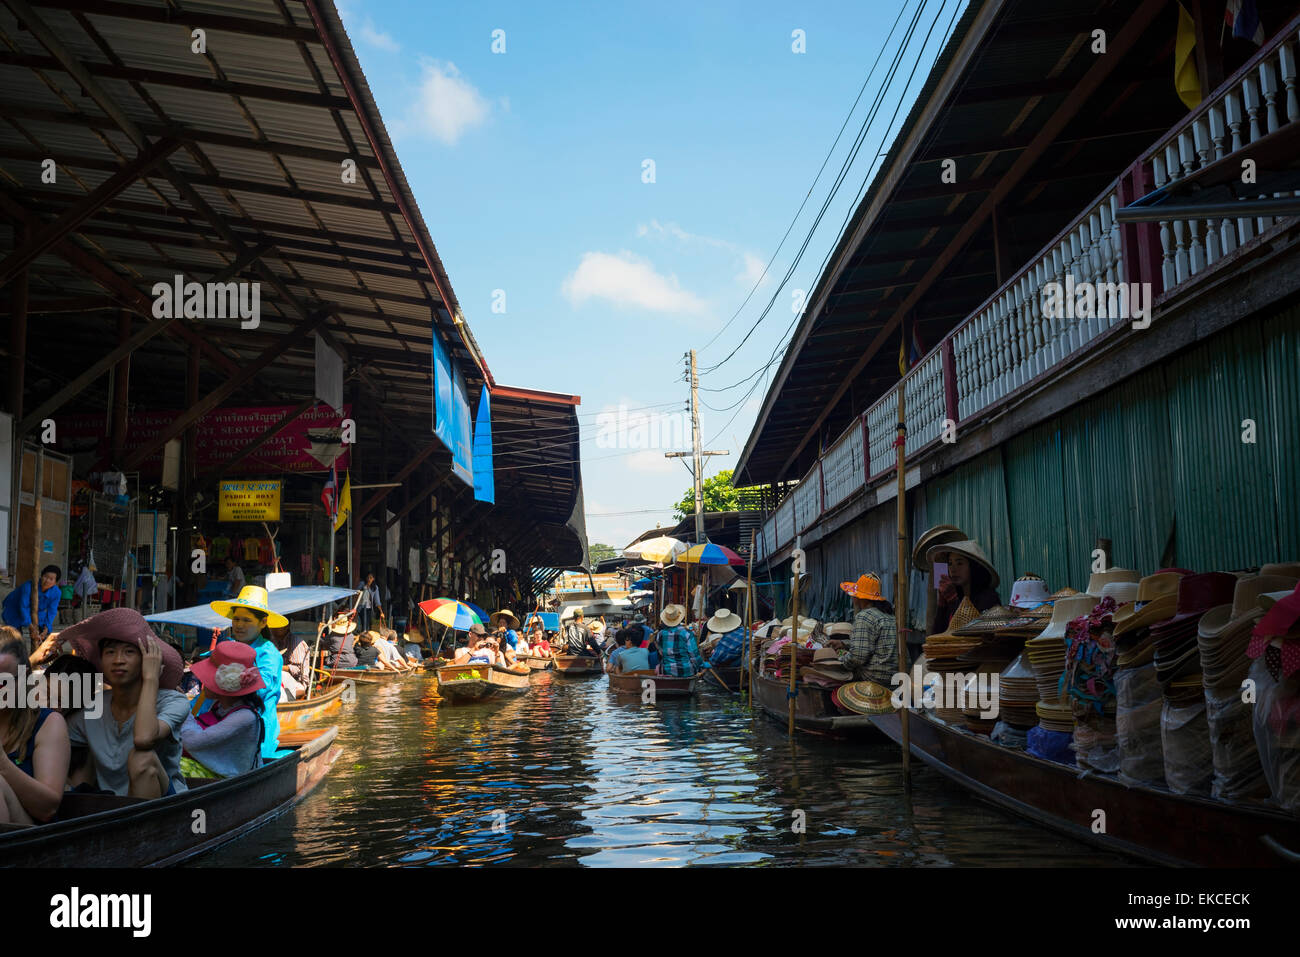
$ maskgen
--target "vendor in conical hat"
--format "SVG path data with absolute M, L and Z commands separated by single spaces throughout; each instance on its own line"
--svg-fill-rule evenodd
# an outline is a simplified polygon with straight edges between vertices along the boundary
M 288 619 L 269 608 L 269 597 L 266 589 L 259 586 L 244 586 L 236 598 L 211 602 L 210 607 L 215 613 L 230 620 L 231 638 L 250 646 L 255 653 L 256 664 L 265 686 L 257 691 L 262 704 L 261 714 L 264 728 L 262 747 L 262 759 L 275 758 L 278 752 L 279 723 L 276 709 L 280 698 L 282 672 L 284 665 L 283 656 L 272 641 L 263 634 L 264 629 L 287 627 Z M 213 700 L 204 693 L 197 698 L 191 712 L 197 716 L 212 708 Z
M 982 612 L 1001 604 L 997 590 L 999 575 L 979 544 L 972 539 L 935 543 L 927 551 L 926 558 L 932 567 L 939 565 L 945 566 L 947 579 L 951 586 L 951 592 L 941 589 L 937 610 L 930 629 L 931 634 L 946 631 L 953 614 L 964 599 L 969 599 L 978 612 Z

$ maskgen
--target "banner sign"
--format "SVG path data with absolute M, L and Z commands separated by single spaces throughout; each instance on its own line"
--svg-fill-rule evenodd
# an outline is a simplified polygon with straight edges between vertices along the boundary
M 473 436 L 467 388 L 458 364 L 453 364 L 453 400 L 454 404 L 452 444 L 453 466 L 453 473 L 468 485 L 474 487 L 473 464 Z
M 434 401 L 433 431 L 436 436 L 448 450 L 453 450 L 453 401 L 452 368 L 451 361 L 439 335 L 435 325 L 432 334 L 433 397 Z
M 477 414 L 474 425 L 473 452 L 473 472 L 475 500 L 494 503 L 494 482 L 490 396 L 486 383 L 482 390 Z
M 255 521 L 280 522 L 281 484 L 280 480 L 222 480 L 218 486 L 218 522 L 244 522 Z
M 339 447 L 338 438 L 342 420 L 350 416 L 350 406 L 344 406 L 342 415 L 325 406 L 308 409 L 241 461 L 239 469 L 254 472 L 318 472 L 326 470 Z M 196 431 L 196 467 L 200 473 L 224 465 L 294 409 L 293 405 L 216 409 L 199 420 Z M 57 422 L 60 447 L 76 452 L 94 451 L 108 453 L 103 414 L 60 417 Z M 179 417 L 179 410 L 135 413 L 129 417 L 125 450 L 128 454 L 148 443 Z M 140 474 L 152 477 L 162 475 L 164 454 L 161 448 L 139 465 Z M 350 451 L 345 445 L 337 463 L 340 473 L 350 465 Z

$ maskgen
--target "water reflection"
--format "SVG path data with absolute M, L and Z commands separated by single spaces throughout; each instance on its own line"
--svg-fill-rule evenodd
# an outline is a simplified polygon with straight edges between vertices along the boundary
M 419 674 L 389 685 L 358 687 L 358 701 L 339 713 L 341 757 L 323 784 L 291 813 L 195 863 L 210 866 L 396 865 L 481 864 L 620 866 L 743 865 L 1106 865 L 1123 861 L 1034 827 L 978 802 L 915 761 L 910 801 L 904 791 L 897 747 L 884 741 L 841 743 L 802 735 L 788 741 L 783 728 L 718 690 L 644 706 L 636 696 L 613 696 L 603 678 L 564 678 L 541 672 L 528 696 L 496 703 L 439 707 L 433 677 Z

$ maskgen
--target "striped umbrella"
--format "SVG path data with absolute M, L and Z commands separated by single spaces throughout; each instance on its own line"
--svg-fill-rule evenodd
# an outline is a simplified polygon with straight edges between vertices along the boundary
M 671 562 L 673 558 L 686 550 L 687 546 L 679 540 L 668 536 L 660 536 L 636 544 L 623 551 L 623 557 L 632 558 L 639 558 L 646 562 L 658 563 Z
M 704 543 L 689 547 L 686 551 L 676 557 L 677 563 L 708 565 L 745 565 L 745 560 L 735 552 L 728 548 L 712 543 Z
M 484 625 L 483 619 L 466 603 L 454 599 L 440 598 L 421 602 L 419 606 L 432 620 L 454 630 L 466 631 L 474 624 Z

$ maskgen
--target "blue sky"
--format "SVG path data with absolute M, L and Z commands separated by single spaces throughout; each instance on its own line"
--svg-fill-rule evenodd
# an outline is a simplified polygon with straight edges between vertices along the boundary
M 706 447 L 731 451 L 708 462 L 706 475 L 731 467 L 750 432 L 771 374 L 761 371 L 784 347 L 797 290 L 809 291 L 873 167 L 887 121 L 901 96 L 907 113 L 960 0 L 929 0 L 884 106 L 789 282 L 781 281 L 829 191 L 919 0 L 908 0 L 905 17 L 784 247 L 776 249 L 807 194 L 904 1 L 862 3 L 441 4 L 347 0 L 340 11 L 461 307 L 498 383 L 578 394 L 588 537 L 620 547 L 646 528 L 672 523 L 671 506 L 691 483 L 685 467 L 662 452 L 689 447 L 682 354 L 696 347 L 704 369 L 726 357 L 775 293 L 775 305 L 739 353 L 700 381 L 704 390 L 745 383 L 727 392 L 702 391 L 701 430 Z M 504 31 L 505 53 L 492 52 L 495 30 Z M 902 85 L 919 55 L 920 66 L 908 91 Z M 920 42 L 938 13 L 938 24 L 923 52 Z M 800 29 L 806 52 L 793 51 Z

